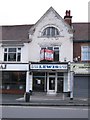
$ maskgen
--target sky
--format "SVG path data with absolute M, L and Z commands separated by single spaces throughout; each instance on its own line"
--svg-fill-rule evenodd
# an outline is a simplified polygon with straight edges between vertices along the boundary
M 31 24 L 35 24 L 42 16 L 51 6 L 55 9 L 62 18 L 64 17 L 66 9 L 67 10 L 71 10 L 71 15 L 73 16 L 72 21 L 73 22 L 88 22 L 88 4 L 89 0 L 0 0 L 0 25 L 16 25 Z

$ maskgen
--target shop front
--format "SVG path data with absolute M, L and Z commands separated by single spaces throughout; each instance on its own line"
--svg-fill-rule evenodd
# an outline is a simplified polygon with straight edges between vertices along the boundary
M 46 92 L 48 94 L 54 94 L 59 93 L 68 92 L 68 69 L 67 64 L 63 63 L 64 64 L 58 63 L 59 64 L 55 63 L 31 63 L 30 66 L 30 71 L 32 75 L 32 91 L 41 92 Z
M 26 75 L 28 68 L 28 64 L 4 64 L 0 65 L 2 66 L 2 84 L 0 86 L 0 92 L 4 93 L 8 93 L 11 94 L 9 93 L 14 94 L 21 94 L 25 93 L 26 89 L 26 79 L 27 75 L 26 77 L 27 73 Z
M 73 93 L 74 91 L 74 97 L 77 97 L 88 98 L 89 93 L 88 95 L 89 87 L 90 73 L 90 64 L 88 63 L 72 63 L 71 65 L 71 69 L 74 73 L 74 88 Z

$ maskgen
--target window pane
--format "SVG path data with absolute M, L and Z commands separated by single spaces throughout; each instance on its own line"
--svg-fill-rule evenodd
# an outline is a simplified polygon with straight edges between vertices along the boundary
M 48 27 L 47 30 L 47 36 L 50 36 L 50 27 Z
M 54 61 L 59 61 L 59 52 L 54 52 Z
M 51 36 L 55 36 L 55 28 L 53 26 L 51 29 Z
M 18 47 L 17 52 L 21 52 L 21 48 L 19 48 Z
M 17 61 L 20 61 L 21 59 L 21 53 L 18 53 L 17 56 Z
M 8 53 L 8 61 L 16 61 L 16 53 Z
M 90 46 L 82 46 L 81 49 L 81 53 L 82 59 L 83 61 L 87 61 L 90 60 Z
M 59 32 L 56 28 L 56 35 L 59 35 Z
M 7 52 L 7 48 L 6 49 L 5 47 L 4 52 Z
M 88 46 L 88 60 L 90 60 L 90 46 Z
M 54 47 L 54 61 L 59 61 L 59 47 Z
M 43 32 L 43 35 L 46 36 L 46 28 Z
M 41 50 L 46 49 L 45 47 L 42 47 Z
M 53 47 L 49 47 L 46 49 L 53 50 Z
M 16 48 L 10 48 L 9 47 L 8 52 L 16 52 Z
M 45 28 L 43 32 L 43 36 L 46 36 L 49 37 L 47 36 L 52 37 L 59 35 L 59 32 L 57 28 L 53 27 L 48 27 L 46 28 Z
M 54 47 L 54 51 L 59 51 L 59 47 Z
M 7 53 L 4 53 L 4 61 L 7 61 Z

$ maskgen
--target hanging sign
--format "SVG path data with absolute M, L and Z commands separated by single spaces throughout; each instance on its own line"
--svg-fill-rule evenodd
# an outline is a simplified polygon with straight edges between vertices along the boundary
M 44 60 L 53 61 L 53 52 L 54 54 L 53 50 L 46 49 L 42 49 L 40 52 L 40 60 Z
M 45 49 L 45 60 L 53 61 L 53 51 L 51 50 Z

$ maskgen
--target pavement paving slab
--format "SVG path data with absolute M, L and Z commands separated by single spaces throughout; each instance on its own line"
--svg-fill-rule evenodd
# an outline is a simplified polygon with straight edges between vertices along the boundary
M 42 96 L 38 95 L 40 96 L 36 95 L 32 95 L 30 96 L 30 100 L 29 102 L 25 102 L 25 98 L 24 95 L 17 95 L 3 94 L 2 96 L 2 100 L 1 104 L 4 105 L 17 105 L 28 106 L 26 105 L 31 106 L 88 106 L 88 99 L 86 98 L 75 98 L 72 100 L 71 101 L 69 97 L 63 97 L 65 98 L 58 96 L 49 96 L 43 95 L 45 96 L 40 95 Z

